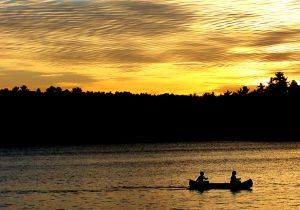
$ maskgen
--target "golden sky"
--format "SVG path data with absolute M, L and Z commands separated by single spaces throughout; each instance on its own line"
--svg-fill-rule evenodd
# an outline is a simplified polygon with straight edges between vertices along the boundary
M 283 71 L 291 79 L 300 80 L 300 2 L 296 0 L 0 0 L 0 88 L 25 84 L 32 89 L 39 87 L 43 88 L 53 85 L 68 88 L 79 86 L 85 90 L 104 91 L 121 91 L 157 93 L 198 94 L 214 91 L 218 93 L 228 89 L 235 90 L 243 85 L 254 86 L 261 82 L 265 83 L 274 72 Z

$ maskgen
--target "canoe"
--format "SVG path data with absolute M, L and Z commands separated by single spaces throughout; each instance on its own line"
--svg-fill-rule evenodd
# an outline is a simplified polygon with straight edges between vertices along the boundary
M 189 180 L 189 189 L 192 190 L 197 190 L 202 191 L 210 189 L 229 189 L 234 191 L 239 190 L 248 190 L 253 186 L 253 182 L 251 179 L 247 180 L 247 181 L 235 184 L 225 183 L 216 183 L 202 182 L 204 183 L 197 182 L 193 180 Z

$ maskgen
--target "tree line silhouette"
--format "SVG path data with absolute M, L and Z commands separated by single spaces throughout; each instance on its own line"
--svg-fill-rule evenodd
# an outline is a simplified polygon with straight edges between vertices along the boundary
M 194 94 L 188 95 L 163 94 L 153 95 L 145 93 L 135 94 L 128 92 L 118 92 L 114 93 L 83 91 L 78 86 L 70 90 L 52 86 L 43 91 L 39 89 L 34 91 L 29 90 L 27 86 L 15 87 L 10 90 L 6 88 L 0 90 L 0 110 L 2 110 L 0 131 L 2 138 L 0 145 L 39 145 L 72 144 L 130 143 L 182 141 L 233 140 L 275 141 L 300 140 L 299 127 L 300 87 L 295 80 L 289 81 L 282 72 L 277 72 L 274 77 L 271 77 L 267 85 L 260 84 L 252 91 L 246 85 L 235 91 L 227 91 L 222 94 L 206 93 L 200 96 Z
M 214 92 L 210 93 L 205 93 L 201 96 L 197 96 L 196 94 L 184 95 L 165 94 L 159 95 L 153 95 L 145 93 L 137 94 L 133 94 L 129 92 L 118 92 L 114 93 L 98 92 L 89 91 L 85 92 L 79 87 L 75 87 L 70 90 L 68 89 L 64 90 L 60 87 L 49 86 L 43 93 L 40 88 L 39 88 L 34 91 L 30 90 L 26 85 L 19 86 L 21 87 L 16 86 L 9 90 L 8 88 L 0 89 L 0 96 L 16 96 L 24 95 L 28 96 L 30 95 L 35 96 L 39 96 L 43 95 L 48 96 L 55 96 L 84 95 L 93 96 L 106 95 L 113 96 L 111 95 L 120 96 L 145 96 L 160 97 L 164 96 L 181 97 L 196 97 L 200 98 L 217 97 L 242 96 L 271 96 L 276 97 L 289 96 L 297 97 L 300 93 L 300 87 L 295 80 L 289 81 L 287 79 L 282 72 L 276 72 L 274 77 L 271 77 L 269 81 L 267 87 L 261 83 L 252 92 L 247 86 L 243 86 L 238 90 L 234 92 L 228 90 L 222 94 L 216 96 Z

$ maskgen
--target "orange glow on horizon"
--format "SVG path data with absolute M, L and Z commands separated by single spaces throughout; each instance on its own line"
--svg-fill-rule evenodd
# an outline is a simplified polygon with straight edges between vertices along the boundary
M 300 80 L 300 3 L 290 0 L 268 0 L 263 2 L 256 0 L 222 0 L 218 1 L 174 0 L 141 1 L 137 0 L 81 0 L 41 1 L 28 0 L 24 1 L 8 1 L 0 2 L 0 51 L 0 88 L 26 84 L 31 90 L 39 87 L 43 89 L 51 85 L 67 88 L 78 86 L 85 90 L 110 92 L 121 91 L 129 91 L 135 93 L 149 93 L 156 94 L 165 93 L 188 94 L 210 92 L 221 93 L 227 90 L 235 90 L 244 85 L 252 87 L 265 82 L 277 71 L 283 71 L 289 79 Z

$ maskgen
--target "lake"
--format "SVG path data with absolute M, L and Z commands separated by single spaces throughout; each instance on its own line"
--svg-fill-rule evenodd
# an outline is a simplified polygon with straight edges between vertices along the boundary
M 212 142 L 160 144 L 108 145 L 65 147 L 58 147 L 4 148 L 0 149 L 0 208 L 23 209 L 161 209 L 268 209 L 300 209 L 300 143 L 294 142 L 283 143 L 255 142 L 237 142 Z M 196 179 L 200 170 L 204 171 L 210 182 L 229 182 L 232 170 L 237 170 L 237 177 L 241 177 L 243 182 L 251 177 L 254 183 L 252 191 L 231 192 L 230 190 L 211 190 L 203 192 L 191 191 L 187 189 L 189 178 Z

